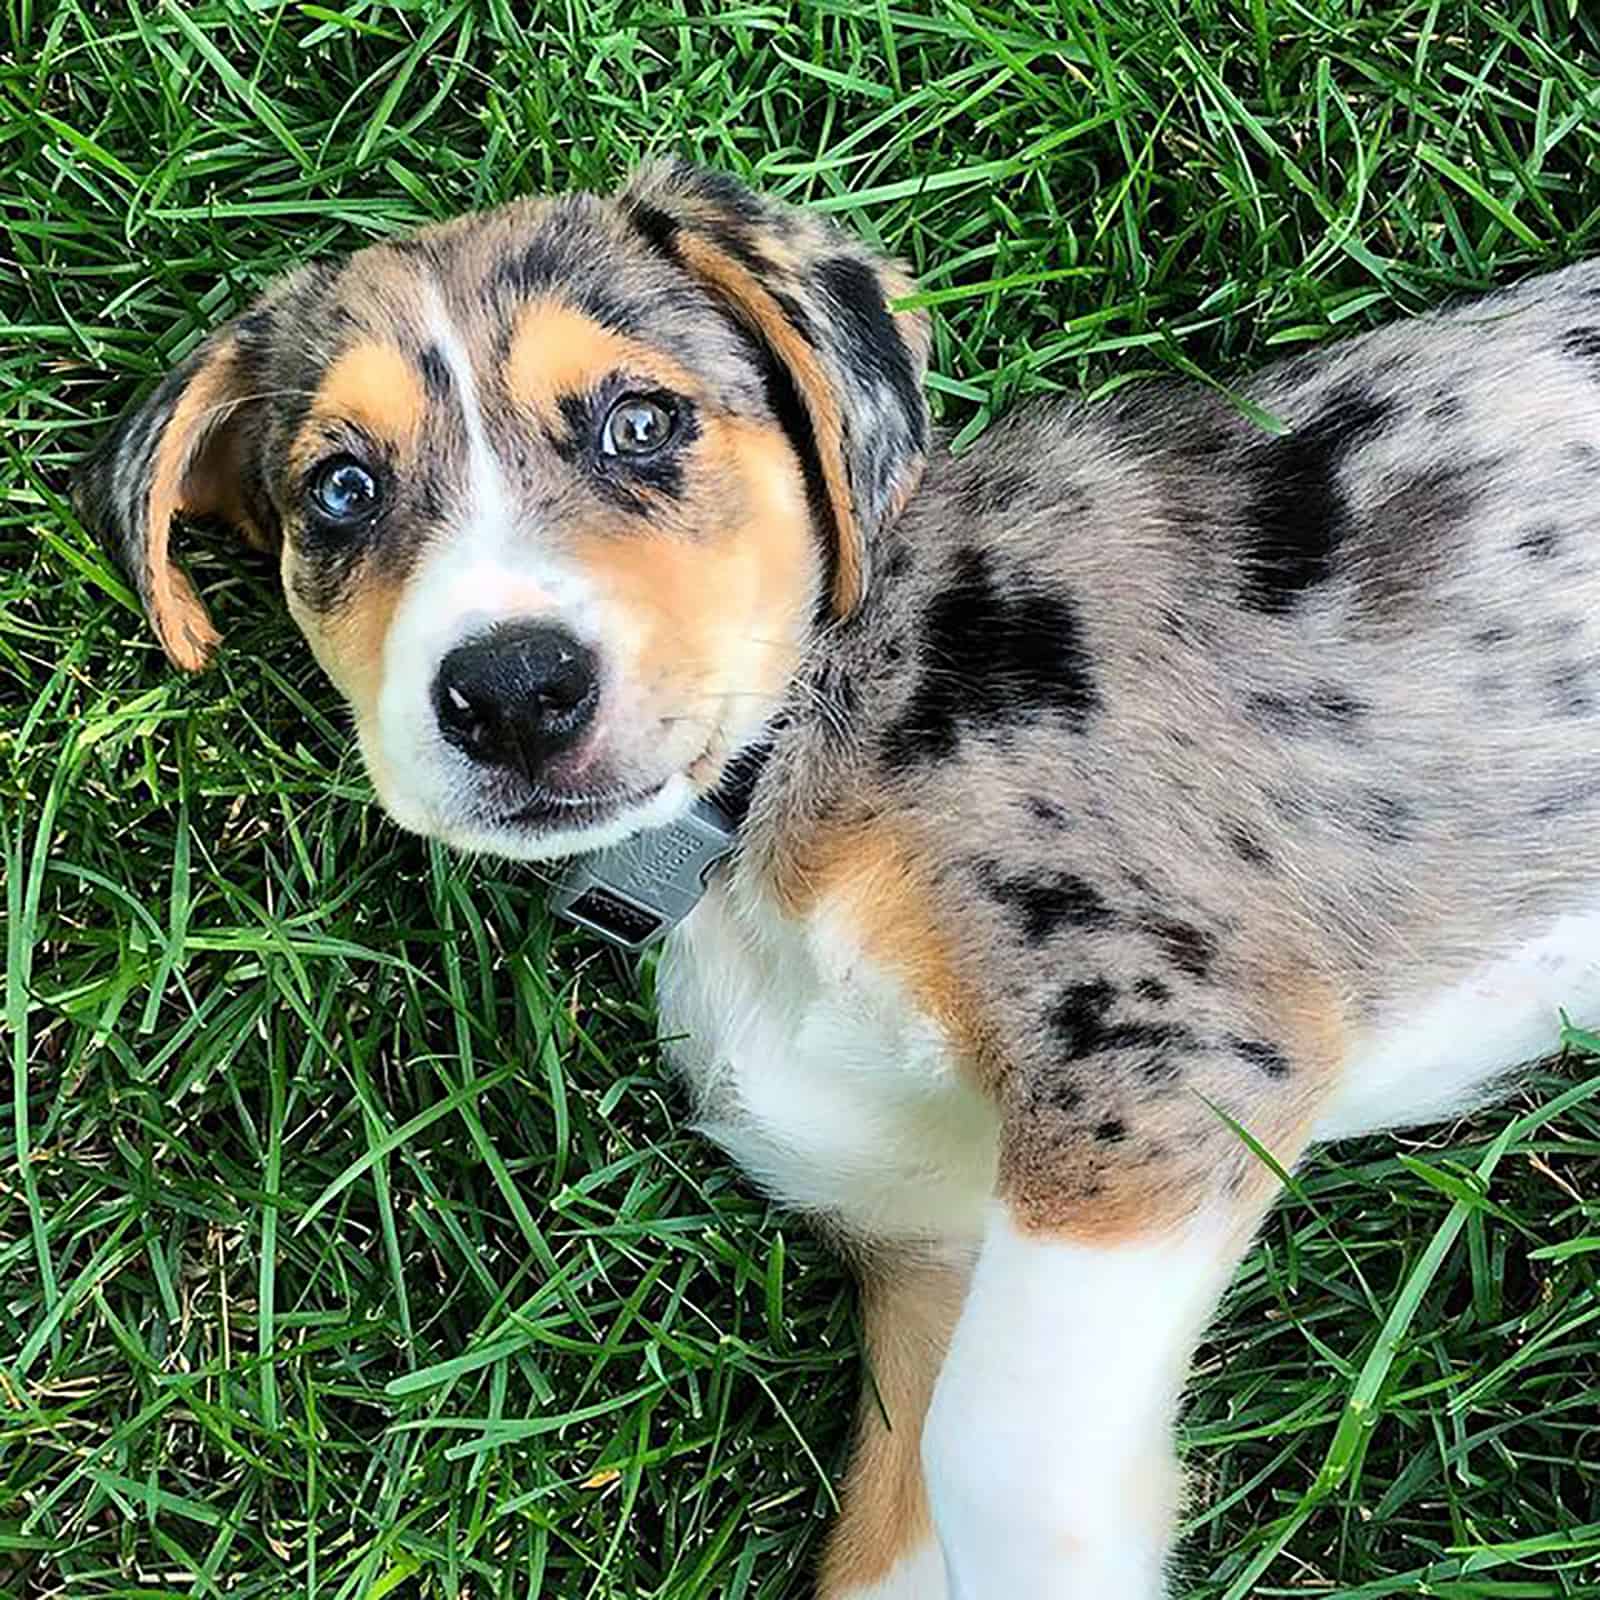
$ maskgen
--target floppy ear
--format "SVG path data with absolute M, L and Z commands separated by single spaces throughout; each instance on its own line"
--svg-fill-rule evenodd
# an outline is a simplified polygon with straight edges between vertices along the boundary
M 833 527 L 831 598 L 834 615 L 845 617 L 861 602 L 876 534 L 898 516 L 920 479 L 927 449 L 928 415 L 921 384 L 928 360 L 929 330 L 925 312 L 891 312 L 888 301 L 909 293 L 915 285 L 899 267 L 813 215 L 763 198 L 727 176 L 676 160 L 642 167 L 620 196 L 623 212 L 640 232 L 708 289 L 759 344 L 769 360 L 775 406 L 816 480 L 814 488 Z
M 220 637 L 186 574 L 176 565 L 169 543 L 173 518 L 222 520 L 260 548 L 273 548 L 278 540 L 278 520 L 262 483 L 256 449 L 239 409 L 251 388 L 249 355 L 241 329 L 251 321 L 248 317 L 213 334 L 126 413 L 79 466 L 72 496 L 83 523 L 102 539 L 133 580 L 157 636 L 174 665 L 195 672 L 208 665 Z

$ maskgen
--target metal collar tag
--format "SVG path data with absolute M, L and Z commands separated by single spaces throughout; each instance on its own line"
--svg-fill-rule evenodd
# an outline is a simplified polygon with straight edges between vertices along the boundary
M 671 825 L 643 832 L 608 848 L 574 859 L 549 902 L 554 913 L 623 949 L 638 951 L 666 934 L 689 914 L 701 897 L 711 870 L 731 853 L 737 841 L 737 826 L 718 803 L 703 797 L 686 816 Z

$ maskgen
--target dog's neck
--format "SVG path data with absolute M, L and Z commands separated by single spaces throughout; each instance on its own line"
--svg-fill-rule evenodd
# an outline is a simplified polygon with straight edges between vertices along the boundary
M 714 880 L 732 878 L 742 889 L 786 903 L 820 831 L 863 819 L 877 809 L 867 775 L 905 697 L 907 665 L 922 654 L 918 619 L 927 611 L 929 572 L 941 522 L 936 514 L 927 526 L 918 513 L 939 491 L 925 484 L 907 508 L 900 528 L 884 533 L 871 557 L 867 591 L 856 614 L 818 629 L 783 699 L 758 740 L 733 758 L 714 791 L 698 800 L 685 817 L 571 862 L 551 902 L 554 912 L 623 948 L 636 951 L 659 940 L 688 915 Z M 930 462 L 930 477 L 937 486 L 945 462 L 941 451 Z M 911 547 L 923 546 L 920 563 Z

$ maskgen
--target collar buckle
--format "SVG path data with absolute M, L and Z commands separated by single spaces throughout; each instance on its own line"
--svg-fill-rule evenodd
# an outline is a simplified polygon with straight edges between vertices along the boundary
M 662 938 L 686 918 L 703 895 L 710 873 L 734 851 L 739 827 L 726 810 L 713 799 L 701 797 L 684 817 L 667 826 L 644 831 L 605 849 L 575 858 L 550 899 L 551 911 L 621 949 L 637 952 Z

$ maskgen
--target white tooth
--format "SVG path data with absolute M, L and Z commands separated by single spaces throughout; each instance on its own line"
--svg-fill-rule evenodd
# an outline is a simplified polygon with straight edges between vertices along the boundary
M 449 698 L 454 709 L 465 712 L 471 709 L 469 700 L 453 685 L 448 687 Z

